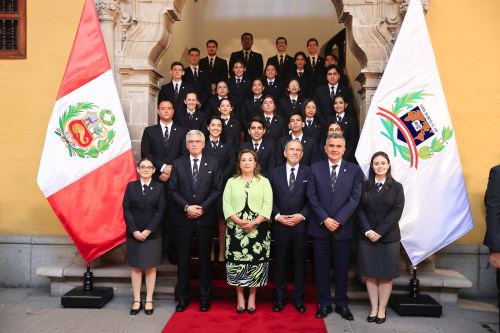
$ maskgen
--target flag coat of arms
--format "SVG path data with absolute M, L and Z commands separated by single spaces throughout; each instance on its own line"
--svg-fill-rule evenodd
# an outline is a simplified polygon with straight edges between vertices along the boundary
M 86 0 L 77 33 L 53 111 L 48 126 L 37 179 L 38 185 L 86 262 L 90 261 L 121 243 L 125 240 L 125 226 L 123 218 L 122 204 L 123 194 L 129 181 L 136 179 L 136 173 L 130 139 L 107 54 L 93 0 Z
M 435 252 L 459 238 L 472 229 L 473 223 L 452 123 L 449 114 L 420 0 L 411 0 L 392 53 L 382 78 L 370 105 L 355 155 L 367 176 L 371 157 L 377 151 L 385 151 L 391 159 L 392 176 L 403 184 L 405 192 L 405 208 L 399 224 L 401 229 L 402 243 L 413 265 L 416 265 Z

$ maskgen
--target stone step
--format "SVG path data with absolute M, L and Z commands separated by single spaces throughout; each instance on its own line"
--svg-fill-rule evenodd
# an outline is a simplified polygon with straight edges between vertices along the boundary
M 429 294 L 441 302 L 456 303 L 458 298 L 458 290 L 472 287 L 472 282 L 456 271 L 436 268 L 432 271 L 427 271 L 417 274 L 420 282 L 421 292 Z M 82 285 L 83 273 L 87 270 L 84 265 L 71 264 L 66 266 L 62 265 L 42 266 L 37 269 L 36 274 L 50 279 L 50 292 L 52 296 L 61 296 L 73 288 Z M 95 286 L 108 286 L 114 288 L 115 296 L 120 297 L 131 297 L 132 293 L 130 282 L 130 268 L 125 264 L 116 264 L 114 265 L 104 265 L 92 268 Z M 157 267 L 158 276 L 155 291 L 155 297 L 161 299 L 173 299 L 176 282 L 176 266 L 168 264 L 163 264 Z M 350 269 L 348 294 L 351 299 L 368 299 L 364 284 L 355 276 L 355 269 Z M 394 293 L 407 293 L 411 274 L 402 271 L 402 275 L 394 280 Z M 215 279 L 213 297 L 230 297 L 231 293 L 222 289 L 224 285 L 223 279 Z M 272 284 L 267 288 L 272 294 Z M 193 282 L 193 290 L 198 283 Z

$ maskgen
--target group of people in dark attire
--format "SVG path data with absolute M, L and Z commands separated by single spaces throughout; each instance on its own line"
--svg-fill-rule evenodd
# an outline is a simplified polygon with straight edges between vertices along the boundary
M 137 314 L 143 307 L 148 315 L 153 311 L 153 293 L 156 271 L 166 244 L 175 249 L 173 260 L 178 264 L 177 311 L 182 313 L 189 305 L 191 241 L 196 238 L 200 281 L 200 311 L 210 310 L 210 273 L 212 260 L 225 261 L 228 284 L 237 287 L 237 313 L 256 313 L 256 289 L 267 284 L 271 243 L 272 238 L 275 254 L 274 277 L 277 296 L 272 310 L 280 313 L 287 303 L 286 270 L 289 259 L 294 258 L 293 305 L 298 312 L 306 312 L 304 300 L 307 242 L 312 236 L 318 304 L 316 317 L 323 318 L 334 310 L 347 320 L 354 320 L 347 301 L 347 282 L 352 239 L 359 230 L 359 270 L 365 278 L 372 308 L 367 321 L 381 323 L 385 322 L 385 310 L 392 286 L 392 278 L 398 276 L 399 244 L 399 221 L 404 205 L 403 187 L 391 177 L 389 156 L 382 152 L 375 153 L 372 160 L 369 179 L 365 181 L 354 155 L 359 136 L 357 115 L 353 107 L 352 92 L 344 82 L 342 70 L 331 55 L 326 60 L 318 54 L 318 41 L 313 37 L 306 42 L 308 54 L 301 51 L 292 56 L 286 54 L 287 40 L 283 36 L 276 39 L 277 54 L 269 58 L 264 66 L 262 55 L 252 50 L 253 36 L 249 32 L 241 35 L 242 50 L 232 53 L 229 62 L 217 56 L 218 43 L 214 40 L 207 41 L 207 57 L 200 59 L 200 50 L 192 47 L 188 52 L 189 67 L 175 61 L 171 66 L 171 81 L 161 87 L 158 99 L 158 124 L 145 128 L 141 144 L 141 159 L 138 165 L 139 180 L 128 185 L 124 200 L 124 214 L 127 225 L 127 259 L 131 267 L 134 296 L 131 314 Z M 145 304 L 140 298 L 142 270 L 145 270 L 147 292 Z M 335 299 L 331 295 L 331 264 L 335 267 Z M 216 231 L 219 235 L 219 253 L 214 253 L 213 239 Z M 251 289 L 247 300 L 244 295 L 244 287 Z

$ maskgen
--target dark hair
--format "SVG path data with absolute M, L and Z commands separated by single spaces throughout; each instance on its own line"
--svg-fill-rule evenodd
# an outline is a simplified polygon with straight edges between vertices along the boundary
M 295 53 L 294 57 L 294 61 L 296 61 L 298 56 L 303 56 L 304 59 L 307 59 L 307 57 L 305 53 L 306 52 L 300 51 L 299 51 Z
M 291 117 L 294 116 L 299 116 L 301 118 L 302 122 L 305 122 L 305 116 L 298 112 L 295 112 L 291 113 L 288 117 L 288 123 L 290 123 Z
M 315 122 L 322 123 L 322 120 L 320 115 L 320 111 L 318 107 L 318 104 L 316 100 L 311 98 L 307 98 L 309 99 L 305 99 L 302 104 L 301 113 L 303 116 L 305 120 L 306 118 L 306 112 L 305 112 L 307 105 L 311 102 L 313 102 L 315 104 L 316 108 L 316 113 L 313 118 Z
M 265 100 L 267 99 L 271 99 L 273 102 L 273 103 L 275 106 L 273 114 L 276 114 L 277 110 L 277 105 L 275 100 L 273 96 L 269 94 L 267 95 L 265 95 L 262 99 L 261 108 L 261 110 Z
M 238 58 L 233 64 L 233 69 L 234 67 L 234 65 L 238 63 L 242 65 L 243 68 L 246 68 L 245 65 L 244 61 L 242 59 Z
M 256 116 L 254 117 L 249 121 L 248 130 L 251 128 L 251 124 L 254 122 L 258 122 L 259 123 L 263 126 L 264 130 L 266 129 L 266 125 L 264 119 L 260 118 L 262 117 Z
M 177 61 L 176 61 L 172 62 L 172 63 L 170 67 L 171 71 L 173 68 L 173 67 L 177 66 L 181 66 L 184 70 L 184 66 L 181 62 Z
M 170 99 L 164 98 L 160 99 L 159 97 L 157 104 L 157 108 L 159 108 L 161 103 L 164 102 L 169 102 L 172 106 L 173 109 L 174 107 L 172 101 L 168 100 Z
M 218 107 L 220 107 L 223 101 L 227 101 L 229 102 L 231 107 L 234 108 L 234 104 L 231 99 L 227 98 L 223 98 L 221 99 L 220 99 L 218 103 Z
M 211 39 L 206 42 L 206 46 L 208 46 L 209 43 L 212 43 L 216 45 L 217 48 L 218 46 L 218 42 L 216 40 L 212 39 Z
M 241 158 L 243 154 L 249 153 L 252 155 L 256 162 L 256 166 L 254 170 L 254 176 L 259 179 L 260 173 L 260 166 L 258 162 L 258 158 L 257 155 L 254 150 L 248 149 L 244 149 L 238 153 L 237 162 L 235 168 L 235 173 L 234 178 L 236 178 L 242 176 L 242 174 L 240 166 L 239 166 Z
M 310 42 L 314 41 L 316 44 L 317 45 L 319 45 L 318 40 L 315 38 L 309 38 L 306 43 L 306 47 Z
M 271 66 L 274 67 L 275 71 L 277 71 L 277 70 L 276 66 L 272 63 L 268 63 L 268 65 L 267 63 L 264 69 L 264 73 L 267 69 L 267 68 Z
M 188 50 L 188 54 L 189 54 L 194 51 L 200 53 L 200 50 L 198 48 L 194 47 L 193 47 L 189 49 Z
M 336 64 L 332 64 L 330 65 L 325 68 L 327 74 L 331 69 L 335 69 L 339 75 L 341 75 L 341 71 L 339 66 Z
M 387 171 L 386 178 L 384 185 L 385 189 L 389 189 L 392 187 L 393 181 L 391 170 L 390 160 L 388 156 L 385 152 L 381 151 L 377 151 L 379 152 L 374 153 L 370 161 L 370 165 L 368 181 L 365 182 L 365 184 L 363 194 L 364 198 L 366 199 L 367 194 L 370 192 L 375 182 L 375 174 L 373 170 L 373 162 L 375 158 L 381 156 L 386 159 L 389 164 L 389 167 Z
M 240 40 L 241 39 L 242 39 L 246 36 L 250 36 L 253 40 L 253 36 L 252 34 L 248 32 L 244 32 L 241 36 Z
M 286 45 L 287 43 L 287 39 L 285 37 L 282 36 L 278 37 L 277 36 L 275 43 L 276 45 L 279 40 L 284 40 Z
M 151 162 L 154 168 L 155 168 L 153 161 L 148 157 L 144 157 L 140 159 L 137 164 L 137 167 L 139 167 L 142 162 L 147 161 Z

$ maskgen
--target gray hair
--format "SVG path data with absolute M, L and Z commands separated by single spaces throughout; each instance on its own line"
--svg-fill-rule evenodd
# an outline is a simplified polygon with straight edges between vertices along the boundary
M 199 130 L 190 130 L 186 135 L 186 145 L 188 140 L 191 136 L 193 136 L 197 135 L 201 137 L 202 141 L 205 142 L 205 136 L 203 132 Z
M 346 142 L 344 137 L 343 136 L 343 135 L 336 133 L 332 133 L 334 134 L 329 134 L 326 139 L 325 141 L 325 145 L 327 145 L 329 140 L 332 139 L 340 139 L 344 141 L 344 145 L 346 145 Z

